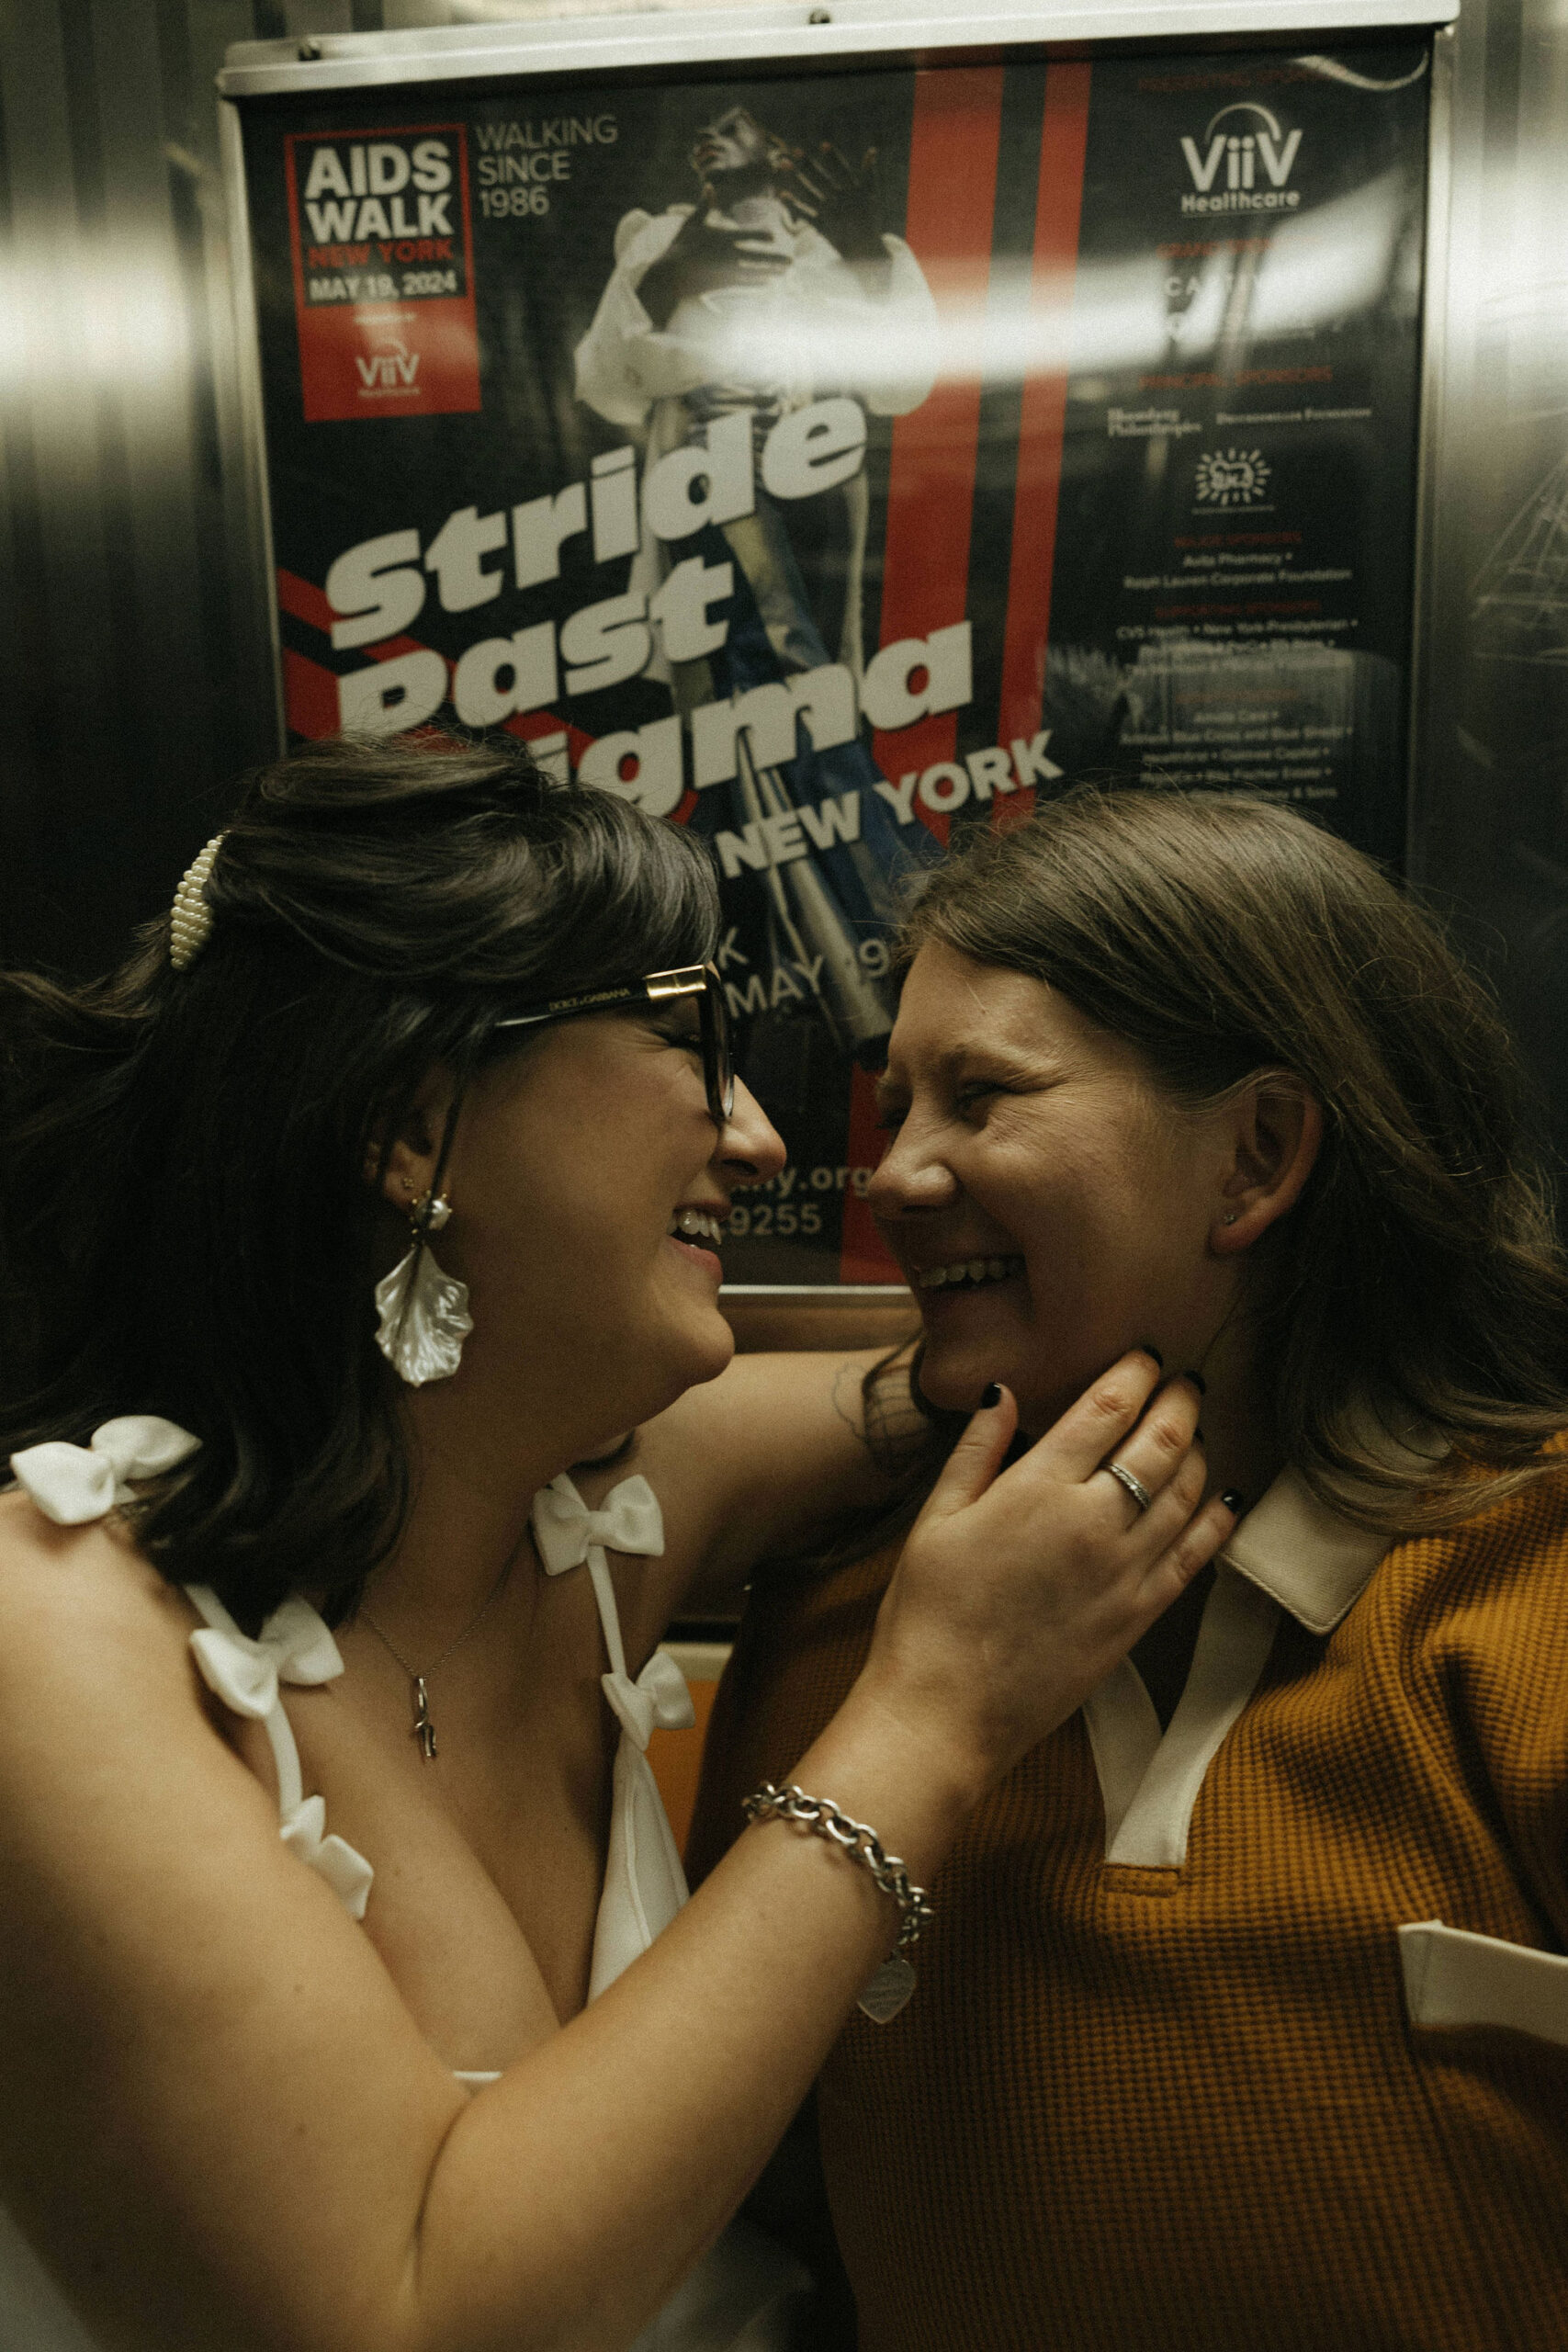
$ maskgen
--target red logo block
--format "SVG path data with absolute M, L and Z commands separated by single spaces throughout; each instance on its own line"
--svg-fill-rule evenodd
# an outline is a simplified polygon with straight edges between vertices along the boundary
M 304 414 L 307 422 L 478 411 L 481 406 L 472 270 L 471 222 L 465 127 L 449 124 L 396 128 L 383 132 L 294 135 L 287 139 L 285 155 Z

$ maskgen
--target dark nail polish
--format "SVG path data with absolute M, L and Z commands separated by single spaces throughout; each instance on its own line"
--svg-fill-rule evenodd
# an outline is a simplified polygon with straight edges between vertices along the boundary
M 995 1407 L 1000 1402 L 1002 1391 L 999 1384 L 993 1380 L 987 1384 L 980 1399 L 981 1409 L 987 1409 Z
M 1163 1372 L 1165 1360 L 1161 1351 L 1151 1343 L 1146 1341 L 1141 1344 L 1141 1351 L 1151 1358 Z
M 1190 1369 L 1182 1375 L 1195 1386 L 1200 1396 L 1206 1395 L 1206 1383 L 1201 1373 L 1194 1369 Z
M 1238 1517 L 1242 1515 L 1246 1509 L 1246 1497 L 1238 1490 L 1232 1489 L 1223 1492 L 1220 1498 L 1222 1504 Z

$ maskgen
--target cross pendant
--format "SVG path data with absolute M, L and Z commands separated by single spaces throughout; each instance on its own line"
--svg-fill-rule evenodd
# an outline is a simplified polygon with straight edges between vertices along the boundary
M 419 1743 L 424 1760 L 434 1760 L 437 1754 L 434 1725 L 429 1713 L 425 1677 L 418 1675 L 412 1677 L 414 1712 L 412 1732 Z

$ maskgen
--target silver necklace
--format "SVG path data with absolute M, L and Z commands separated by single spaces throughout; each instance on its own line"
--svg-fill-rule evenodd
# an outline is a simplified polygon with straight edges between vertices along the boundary
M 473 1634 L 501 1595 L 520 1547 L 521 1538 L 502 1568 L 499 1577 L 476 1615 L 438 1657 L 422 1670 L 412 1667 L 362 1604 L 357 1612 L 358 1619 L 374 1634 L 409 1679 L 412 1713 L 412 1736 L 417 1739 L 424 1761 L 434 1760 L 438 1754 L 434 1724 L 429 1712 L 427 1680 Z

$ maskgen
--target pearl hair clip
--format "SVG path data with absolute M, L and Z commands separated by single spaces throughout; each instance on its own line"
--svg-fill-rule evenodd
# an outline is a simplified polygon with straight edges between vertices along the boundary
M 208 943 L 213 927 L 214 916 L 204 897 L 222 837 L 221 833 L 209 841 L 187 869 L 175 891 L 171 915 L 170 961 L 175 971 L 186 970 Z

